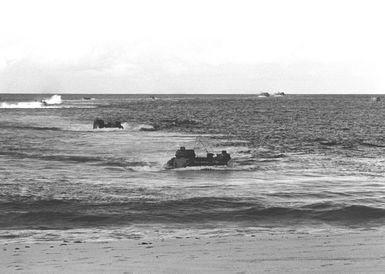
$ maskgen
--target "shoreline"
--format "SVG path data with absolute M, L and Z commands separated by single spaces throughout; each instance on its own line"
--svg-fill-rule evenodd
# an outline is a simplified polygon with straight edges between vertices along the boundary
M 369 230 L 340 233 L 325 232 L 319 233 L 276 233 L 260 232 L 249 235 L 197 237 L 178 237 L 162 239 L 156 238 L 92 242 L 70 241 L 61 241 L 26 243 L 20 242 L 7 243 L 2 241 L 0 252 L 0 273 L 45 273 L 49 272 L 62 273 L 194 273 L 253 273 L 260 272 L 283 273 L 307 273 L 311 272 L 324 273 L 381 273 L 385 267 L 385 236 L 382 230 Z

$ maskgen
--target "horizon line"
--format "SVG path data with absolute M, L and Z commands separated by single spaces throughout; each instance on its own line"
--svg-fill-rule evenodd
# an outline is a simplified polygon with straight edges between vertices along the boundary
M 44 95 L 42 94 L 51 95 L 81 95 L 85 94 L 92 95 L 259 95 L 263 92 L 249 93 L 98 93 L 87 93 L 89 92 L 84 93 L 74 92 L 76 93 L 58 92 L 16 92 L 6 93 L 0 92 L 0 94 L 6 95 L 19 94 L 27 95 L 29 94 Z M 371 93 L 288 93 L 284 92 L 285 95 L 385 95 L 385 92 L 381 93 L 377 92 Z M 270 96 L 275 94 L 278 92 L 271 93 L 269 92 Z

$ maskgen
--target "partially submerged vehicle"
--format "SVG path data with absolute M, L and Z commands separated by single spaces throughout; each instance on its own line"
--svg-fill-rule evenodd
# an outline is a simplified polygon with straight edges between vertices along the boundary
M 274 97 L 282 97 L 287 95 L 283 92 L 276 92 L 275 94 L 274 92 Z
M 116 120 L 113 124 L 112 122 L 105 123 L 104 120 L 97 118 L 94 121 L 93 125 L 93 129 L 104 128 L 116 128 L 123 129 L 121 122 L 117 121 Z
M 270 97 L 270 94 L 267 92 L 261 92 L 258 96 L 258 97 L 263 98 Z
M 215 157 L 213 153 L 207 153 L 206 157 L 197 157 L 195 153 L 194 149 L 185 149 L 185 147 L 180 147 L 180 149 L 176 151 L 175 157 L 169 160 L 164 168 L 170 169 L 175 168 L 181 168 L 199 166 L 220 166 L 227 165 L 231 158 L 229 154 L 224 150 L 219 154 L 215 155 Z

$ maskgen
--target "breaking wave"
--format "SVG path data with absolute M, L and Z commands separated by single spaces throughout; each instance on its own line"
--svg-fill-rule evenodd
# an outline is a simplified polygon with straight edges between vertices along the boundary
M 11 103 L 7 102 L 3 102 L 0 104 L 0 108 L 42 108 L 47 107 L 51 105 L 58 105 L 62 104 L 62 100 L 60 95 L 54 95 L 50 97 L 43 99 L 40 101 L 21 102 Z
M 126 123 L 122 123 L 123 128 L 127 130 L 140 131 L 154 131 L 157 130 L 153 127 L 155 126 L 144 124 L 132 124 L 125 122 Z
M 157 129 L 152 126 L 153 125 L 144 124 L 140 124 L 124 122 L 122 123 L 121 123 L 123 130 L 132 131 L 154 131 Z M 122 129 L 116 128 L 98 128 L 94 129 L 91 130 L 95 131 L 121 131 Z M 85 130 L 89 131 L 89 130 L 88 126 Z
M 228 197 L 196 197 L 187 199 L 155 201 L 151 199 L 134 199 L 126 201 L 83 201 L 74 199 L 68 200 L 31 200 L 27 198 L 13 200 L 1 202 L 0 227 L 4 229 L 9 227 L 28 228 L 38 228 L 42 226 L 52 229 L 62 229 L 97 226 L 126 225 L 149 223 L 179 223 L 206 222 L 227 222 L 266 223 L 284 225 L 289 223 L 314 222 L 342 224 L 347 225 L 364 224 L 373 225 L 385 223 L 385 209 L 358 205 L 336 205 L 325 204 L 321 206 L 312 204 L 300 207 L 267 206 L 257 201 L 241 201 Z
M 62 102 L 61 95 L 53 95 L 52 97 L 48 98 L 42 100 L 43 103 L 50 105 L 61 104 Z
M 111 132 L 132 131 L 153 131 L 157 130 L 151 125 L 143 124 L 128 123 L 126 122 L 122 123 L 123 129 L 115 128 L 101 128 L 93 129 L 93 126 L 91 122 L 89 124 L 83 123 L 78 123 L 74 122 L 72 123 L 68 123 L 52 126 L 40 125 L 20 124 L 4 123 L 0 123 L 0 128 L 8 129 L 31 130 L 40 130 L 38 131 L 45 130 L 63 131 L 86 132 Z
M 44 104 L 41 102 L 26 102 L 10 103 L 4 102 L 0 104 L 0 108 L 40 108 L 44 107 Z

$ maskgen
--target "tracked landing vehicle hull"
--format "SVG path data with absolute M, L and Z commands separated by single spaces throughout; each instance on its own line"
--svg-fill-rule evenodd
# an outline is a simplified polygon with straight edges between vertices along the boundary
M 193 167 L 200 166 L 223 166 L 227 165 L 231 158 L 229 154 L 226 151 L 222 151 L 222 153 L 215 156 L 213 153 L 207 153 L 207 157 L 196 157 L 194 150 L 187 150 L 182 146 L 176 153 L 174 157 L 167 162 L 165 168 L 169 169 L 178 168 Z

